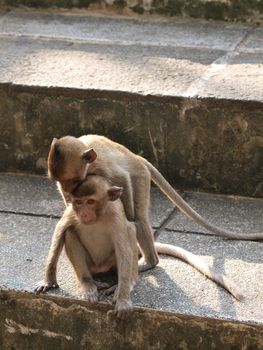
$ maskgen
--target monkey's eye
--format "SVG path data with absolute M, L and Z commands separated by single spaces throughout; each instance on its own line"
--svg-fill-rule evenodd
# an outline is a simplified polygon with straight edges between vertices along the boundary
M 93 199 L 89 199 L 85 202 L 89 205 L 93 205 L 95 202 L 95 200 Z

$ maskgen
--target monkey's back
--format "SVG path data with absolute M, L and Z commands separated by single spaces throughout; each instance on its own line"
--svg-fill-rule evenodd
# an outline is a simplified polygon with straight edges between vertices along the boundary
M 89 165 L 88 174 L 93 172 L 101 176 L 105 176 L 109 179 L 115 179 L 118 172 L 121 176 L 125 170 L 131 173 L 135 173 L 140 174 L 141 171 L 148 171 L 147 169 L 141 160 L 142 158 L 136 155 L 124 146 L 117 143 L 111 140 L 104 136 L 92 134 L 79 137 L 79 140 L 88 148 L 93 148 L 97 154 L 97 160 Z

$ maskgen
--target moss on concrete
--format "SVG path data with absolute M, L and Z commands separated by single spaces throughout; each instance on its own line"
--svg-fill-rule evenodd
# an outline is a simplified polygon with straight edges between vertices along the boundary
M 127 321 L 120 321 L 109 311 L 113 308 L 108 305 L 98 304 L 92 305 L 79 300 L 46 296 L 38 297 L 28 293 L 0 290 L 0 311 L 1 315 L 0 326 L 0 350 L 51 349 L 77 350 L 88 349 L 98 350 L 103 349 L 115 350 L 122 349 L 133 350 L 173 349 L 176 343 L 176 349 L 198 349 L 202 350 L 215 348 L 229 350 L 244 348 L 254 350 L 263 348 L 263 325 L 238 323 L 229 321 L 174 314 L 144 309 L 136 309 Z
M 145 96 L 124 93 L 98 92 L 49 88 L 29 88 L 7 85 L 0 88 L 0 123 L 2 132 L 0 144 L 0 171 L 26 171 L 32 173 L 45 173 L 47 156 L 50 143 L 53 138 L 69 134 L 77 136 L 89 133 L 103 134 L 125 145 L 133 151 L 146 157 L 163 173 L 172 184 L 185 189 L 193 188 L 212 192 L 253 196 L 263 196 L 263 121 L 262 117 L 263 105 L 259 102 L 218 100 Z
M 128 8 L 139 14 L 148 13 L 153 13 L 170 16 L 179 16 L 217 20 L 236 21 L 242 21 L 256 23 L 262 23 L 263 17 L 263 5 L 262 1 L 256 0 L 172 0 L 165 1 L 161 0 L 151 0 L 147 1 L 139 0 L 130 1 L 122 0 L 117 0 L 113 1 L 109 0 L 0 0 L 0 6 L 24 6 L 40 8 L 54 7 L 69 8 L 89 8 L 91 4 L 96 4 L 97 8 L 99 6 L 105 10 L 105 8 L 121 9 Z

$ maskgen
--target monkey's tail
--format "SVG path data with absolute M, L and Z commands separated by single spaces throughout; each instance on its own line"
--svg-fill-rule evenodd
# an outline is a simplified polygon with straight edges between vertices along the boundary
M 140 157 L 143 161 L 143 162 L 150 172 L 152 179 L 155 183 L 162 191 L 179 209 L 182 212 L 189 218 L 193 220 L 200 225 L 219 236 L 231 239 L 248 240 L 263 240 L 263 233 L 253 233 L 249 234 L 241 233 L 235 233 L 216 226 L 212 224 L 207 221 L 200 215 L 186 202 L 184 200 L 168 182 L 156 168 L 144 158 Z
M 156 248 L 158 253 L 169 255 L 180 259 L 186 262 L 213 281 L 220 285 L 224 288 L 232 295 L 238 300 L 241 300 L 243 297 L 241 293 L 238 290 L 234 283 L 227 278 L 224 274 L 220 274 L 216 273 L 214 269 L 206 264 L 203 260 L 198 257 L 190 252 L 182 248 L 168 244 L 158 243 L 160 242 L 155 242 L 154 244 Z

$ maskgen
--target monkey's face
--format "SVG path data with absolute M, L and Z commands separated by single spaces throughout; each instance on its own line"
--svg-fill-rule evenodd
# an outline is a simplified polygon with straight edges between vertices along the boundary
M 85 196 L 80 198 L 74 197 L 72 198 L 72 202 L 73 208 L 79 219 L 83 224 L 90 224 L 94 223 L 104 214 L 107 202 L 105 201 L 104 200 L 102 204 L 102 200 L 98 201 L 94 197 L 90 196 Z
M 77 216 L 81 223 L 86 224 L 91 224 L 99 220 L 105 213 L 108 207 L 109 202 L 117 200 L 121 196 L 123 188 L 115 186 L 110 186 L 106 179 L 100 176 L 96 175 L 87 175 L 86 180 L 76 187 L 74 191 L 70 193 L 71 202 L 74 210 Z

